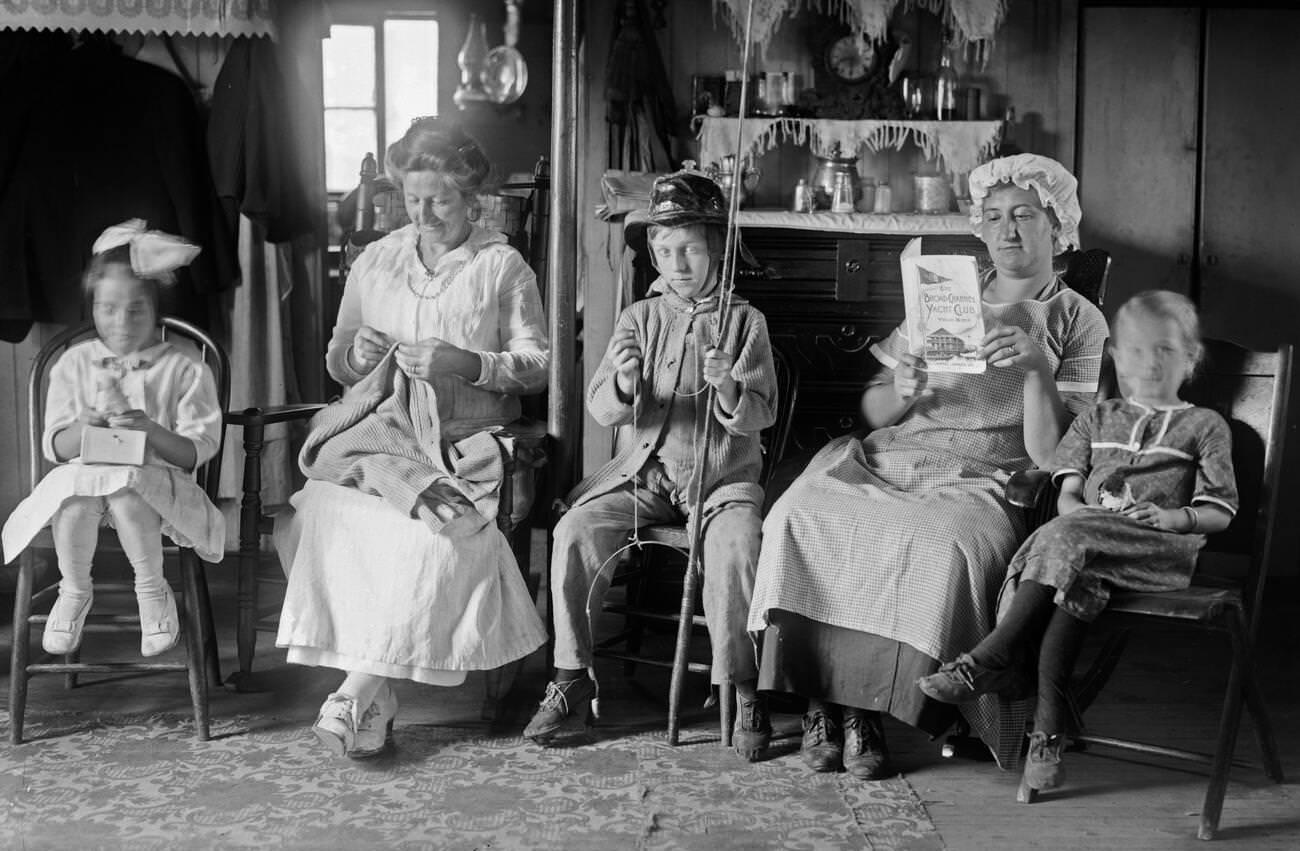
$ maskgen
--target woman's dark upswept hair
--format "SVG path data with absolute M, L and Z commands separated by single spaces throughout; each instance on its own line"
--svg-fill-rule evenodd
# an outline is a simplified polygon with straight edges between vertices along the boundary
M 385 169 L 390 178 L 400 184 L 407 173 L 421 171 L 435 172 L 444 175 L 464 196 L 471 197 L 484 189 L 492 173 L 491 164 L 476 141 L 454 122 L 436 117 L 417 118 L 401 138 L 388 147 L 385 158 Z
M 122 267 L 126 274 L 141 281 L 156 313 L 159 309 L 159 293 L 164 281 L 139 275 L 132 267 L 129 245 L 120 245 L 92 256 L 82 276 L 82 289 L 88 303 L 93 303 L 95 289 L 99 281 L 114 267 Z

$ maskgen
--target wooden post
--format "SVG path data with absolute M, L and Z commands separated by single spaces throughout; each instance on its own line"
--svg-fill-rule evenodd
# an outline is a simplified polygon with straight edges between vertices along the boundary
M 549 480 L 551 501 L 566 494 L 574 482 L 577 433 L 580 422 L 576 405 L 578 372 L 576 360 L 577 213 L 576 200 L 577 178 L 578 67 L 577 0 L 554 0 L 552 94 L 550 225 L 547 258 L 549 331 L 551 350 L 548 426 L 552 450 Z

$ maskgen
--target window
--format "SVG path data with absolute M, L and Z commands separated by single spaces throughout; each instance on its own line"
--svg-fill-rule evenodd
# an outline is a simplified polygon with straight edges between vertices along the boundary
M 389 143 L 400 137 L 414 117 L 437 114 L 438 21 L 429 18 L 393 17 L 370 23 L 331 25 L 329 37 L 323 41 L 323 78 L 326 176 L 327 189 L 333 199 L 356 188 L 361 161 L 366 153 L 373 153 L 382 172 L 383 153 Z

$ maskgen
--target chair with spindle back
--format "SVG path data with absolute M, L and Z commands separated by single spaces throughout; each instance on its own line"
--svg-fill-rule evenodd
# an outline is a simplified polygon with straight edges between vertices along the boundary
M 58 662 L 31 662 L 31 626 L 46 623 L 47 614 L 33 614 L 34 609 L 54 600 L 58 590 L 57 583 L 35 590 L 44 563 L 53 558 L 53 537 L 48 527 L 20 554 L 15 596 L 9 694 L 10 738 L 15 745 L 22 742 L 29 679 L 36 674 L 65 673 L 68 687 L 76 686 L 80 674 L 122 674 L 179 671 L 187 672 L 196 735 L 201 741 L 209 738 L 209 682 L 221 683 L 209 592 L 203 563 L 191 548 L 179 548 L 182 626 L 185 660 L 81 661 L 81 647 Z M 34 488 L 49 467 L 41 452 L 49 371 L 58 357 L 72 345 L 95 336 L 94 324 L 85 323 L 61 332 L 43 346 L 32 365 L 27 390 L 30 405 L 28 426 L 30 486 Z M 229 364 L 225 353 L 209 335 L 187 322 L 164 316 L 160 320 L 164 339 L 194 347 L 197 356 L 212 370 L 221 407 L 228 405 L 230 386 Z M 139 615 L 99 614 L 92 610 L 83 629 L 87 634 L 139 630 Z M 216 502 L 222 452 L 218 452 L 196 471 L 196 480 L 210 499 Z M 110 595 L 134 593 L 133 583 L 95 581 L 96 597 L 102 600 Z M 97 554 L 118 549 L 115 533 L 101 534 Z

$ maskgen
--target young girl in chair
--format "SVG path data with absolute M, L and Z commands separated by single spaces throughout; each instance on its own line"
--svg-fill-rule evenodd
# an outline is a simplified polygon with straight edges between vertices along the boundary
M 1133 297 L 1118 309 L 1110 344 L 1122 397 L 1105 401 L 1075 420 L 1056 452 L 1053 478 L 1059 487 L 1058 517 L 1036 530 L 1013 557 L 1002 596 L 1015 589 L 996 628 L 979 645 L 918 682 L 920 689 L 932 698 L 956 704 L 986 692 L 1015 691 L 1020 677 L 1020 660 L 1028 645 L 1039 641 L 1037 700 L 1021 791 L 1056 788 L 1064 779 L 1061 757 L 1068 712 L 1066 688 L 1088 625 L 1106 607 L 1112 589 L 1157 592 L 1187 588 L 1207 534 L 1225 530 L 1238 506 L 1228 425 L 1217 412 L 1182 401 L 1178 392 L 1194 371 L 1202 352 L 1196 309 L 1186 297 L 1170 291 L 1146 291 Z
M 57 465 L 13 512 L 2 531 L 5 562 L 13 560 L 46 524 L 51 525 L 61 578 L 58 595 L 46 624 L 41 645 L 51 654 L 68 654 L 79 648 L 84 623 L 92 603 L 91 565 L 101 524 L 113 525 L 132 568 L 141 624 L 141 653 L 153 657 L 174 647 L 180 636 L 176 604 L 163 572 L 162 533 L 211 562 L 220 561 L 224 545 L 224 519 L 193 480 L 192 471 L 219 451 L 222 417 L 212 373 L 196 356 L 159 338 L 158 287 L 172 280 L 174 270 L 191 262 L 200 249 L 174 236 L 146 230 L 144 221 L 133 220 L 109 228 L 96 240 L 83 283 L 90 300 L 97 337 L 69 347 L 51 367 L 42 442 L 44 456 Z M 98 463 L 82 458 L 83 434 L 91 425 L 144 433 L 144 463 Z

